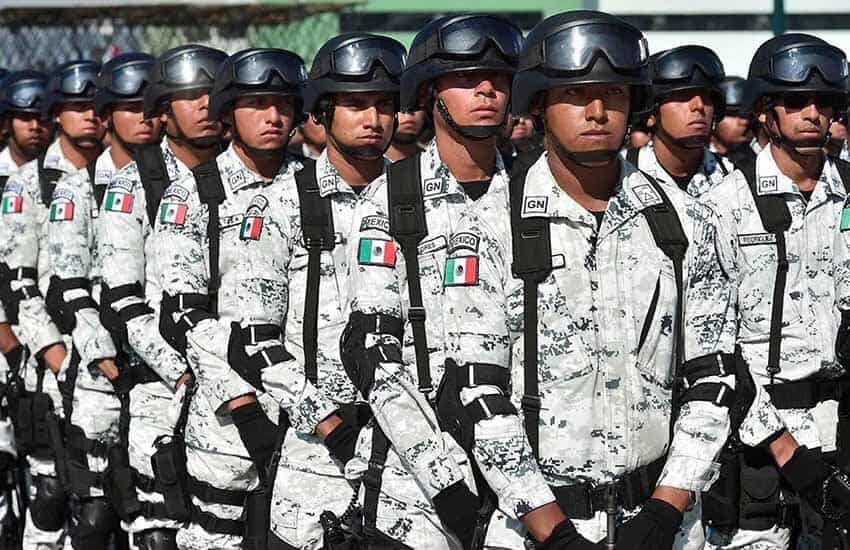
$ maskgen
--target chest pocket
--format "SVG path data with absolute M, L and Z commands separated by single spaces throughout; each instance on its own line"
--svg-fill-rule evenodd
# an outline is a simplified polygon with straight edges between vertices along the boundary
M 645 277 L 635 276 L 625 283 L 634 297 L 643 296 L 641 301 L 636 300 L 632 303 L 636 341 L 636 364 L 639 371 L 665 388 L 671 388 L 674 376 L 672 356 L 674 344 L 673 337 L 677 295 L 675 272 L 671 261 L 659 251 L 657 267 L 650 272 L 658 273 L 653 284 L 651 276 Z

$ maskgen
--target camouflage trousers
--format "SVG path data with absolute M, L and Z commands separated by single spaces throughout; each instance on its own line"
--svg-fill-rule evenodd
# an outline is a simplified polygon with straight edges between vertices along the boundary
M 118 440 L 118 433 L 120 409 L 120 402 L 115 394 L 100 391 L 92 390 L 77 386 L 74 390 L 73 401 L 73 407 L 70 418 L 70 423 L 83 431 L 86 438 L 110 445 L 115 444 Z M 86 453 L 86 460 L 89 471 L 97 473 L 102 473 L 106 470 L 108 463 L 107 457 Z M 88 496 L 95 497 L 105 496 L 101 486 L 90 486 Z

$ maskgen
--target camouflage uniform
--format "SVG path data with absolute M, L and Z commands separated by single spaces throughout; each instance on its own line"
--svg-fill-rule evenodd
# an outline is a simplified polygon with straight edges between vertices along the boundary
M 190 476 L 221 489 L 246 492 L 258 488 L 258 474 L 225 405 L 230 400 L 257 391 L 228 365 L 228 347 L 232 322 L 241 322 L 243 327 L 259 323 L 280 323 L 285 310 L 277 300 L 279 295 L 286 296 L 286 287 L 276 284 L 266 287 L 263 280 L 259 291 L 256 279 L 243 283 L 244 273 L 234 267 L 241 262 L 250 241 L 241 239 L 244 218 L 264 212 L 270 200 L 264 195 L 290 183 L 295 164 L 287 160 L 272 185 L 262 181 L 241 162 L 231 148 L 217 158 L 226 197 L 219 207 L 221 287 L 218 292 L 218 319 L 204 319 L 186 333 L 187 343 L 186 358 L 198 382 L 198 389 L 191 403 L 186 430 L 187 469 Z M 200 201 L 194 177 L 186 176 L 165 190 L 155 232 L 155 272 L 160 279 L 163 292 L 173 296 L 186 293 L 207 293 L 209 276 L 209 255 L 207 233 L 208 209 Z M 243 536 L 208 532 L 193 522 L 178 531 L 177 541 L 180 548 L 203 550 L 210 548 L 239 548 Z M 244 507 L 202 501 L 192 495 L 193 505 L 220 518 L 238 520 Z M 267 394 L 260 393 L 257 398 L 270 419 L 277 422 L 279 405 Z M 285 264 L 288 258 L 276 250 L 277 255 L 262 259 Z M 312 414 L 312 406 L 303 407 L 305 414 Z M 263 348 L 275 342 L 271 340 L 260 343 Z M 272 312 L 266 312 L 266 304 L 272 304 Z M 290 419 L 295 426 L 300 420 L 296 417 Z
M 130 392 L 130 421 L 128 442 L 130 466 L 138 473 L 149 478 L 153 477 L 151 458 L 155 451 L 154 442 L 158 437 L 172 434 L 175 420 L 172 416 L 177 379 L 188 369 L 184 359 L 162 339 L 158 327 L 158 311 L 162 293 L 159 280 L 153 272 L 154 241 L 152 227 L 146 210 L 147 202 L 136 162 L 131 162 L 116 173 L 109 183 L 106 195 L 107 199 L 101 212 L 102 237 L 99 244 L 102 261 L 102 275 L 104 283 L 111 288 L 137 283 L 143 286 L 144 298 L 130 295 L 111 304 L 114 311 L 139 303 L 147 304 L 153 311 L 130 319 L 126 324 L 128 342 L 133 351 L 163 379 L 159 381 L 136 384 Z M 166 140 L 162 140 L 161 148 L 169 180 L 173 182 L 190 175 L 191 171 L 173 154 Z M 169 520 L 139 516 L 129 525 L 123 525 L 131 533 L 157 528 L 177 529 L 180 523 Z M 141 502 L 162 502 L 162 494 L 145 492 L 137 486 L 137 495 Z M 115 200 L 109 201 L 110 195 L 114 195 Z
M 23 166 L 8 179 L 3 192 L 4 204 L 9 204 L 9 208 L 3 209 L 1 222 L 8 239 L 4 258 L 9 268 L 32 267 L 37 268 L 38 280 L 24 279 L 13 283 L 13 290 L 34 284 L 38 285 L 39 294 L 21 300 L 19 306 L 19 322 L 16 335 L 34 356 L 53 344 L 64 343 L 69 351 L 58 378 L 63 380 L 71 357 L 70 339 L 65 339 L 51 319 L 47 312 L 44 300 L 51 275 L 46 243 L 47 233 L 48 207 L 43 203 L 36 159 Z M 31 515 L 28 511 L 27 523 L 24 536 L 24 547 L 59 548 L 64 531 L 42 531 L 32 524 Z M 44 167 L 60 170 L 66 174 L 72 174 L 78 170 L 63 156 L 60 143 L 57 139 L 47 148 Z M 57 378 L 48 373 L 44 378 L 44 390 L 52 399 L 54 408 L 60 415 L 62 410 L 62 398 L 57 383 Z M 43 460 L 28 456 L 31 474 L 56 477 L 54 460 Z M 36 362 L 32 359 L 23 374 L 26 390 L 35 391 L 37 385 Z
M 407 321 L 409 304 L 405 265 L 399 246 L 389 237 L 387 181 L 385 176 L 376 180 L 364 191 L 356 219 L 360 219 L 358 246 L 352 248 L 350 294 L 351 312 L 389 315 L 406 321 L 403 342 L 398 342 L 390 334 L 366 334 L 366 348 L 382 343 L 402 347 L 403 363 L 388 361 L 377 364 L 373 386 L 368 399 L 378 424 L 392 444 L 383 474 L 383 480 L 377 513 L 377 527 L 383 533 L 416 549 L 459 547 L 458 541 L 440 522 L 430 501 L 438 492 L 452 484 L 465 480 L 474 491 L 471 469 L 466 454 L 448 433 L 440 431 L 430 402 L 436 395 L 423 396 L 418 389 L 412 331 Z M 460 216 L 473 202 L 440 158 L 436 141 L 432 141 L 420 157 L 421 178 L 428 234 L 419 245 L 419 272 L 426 315 L 426 329 L 433 383 L 437 388 L 443 374 L 445 333 L 442 270 L 448 243 Z M 356 456 L 346 467 L 350 479 L 358 479 L 365 474 L 371 453 L 372 429 L 361 430 Z M 396 252 L 394 263 L 382 264 L 360 258 L 358 253 L 364 241 L 388 241 Z M 488 193 L 506 186 L 508 179 L 501 158 L 497 155 L 496 168 Z
M 553 271 L 538 289 L 539 334 L 538 373 L 540 387 L 539 460 L 535 459 L 524 431 L 522 413 L 490 416 L 476 423 L 474 455 L 486 480 L 499 498 L 499 511 L 491 524 L 487 546 L 520 548 L 525 531 L 516 519 L 555 499 L 551 487 L 587 482 L 604 483 L 654 461 L 668 452 L 674 337 L 672 323 L 677 295 L 672 263 L 657 246 L 641 210 L 662 200 L 632 165 L 623 162 L 621 180 L 598 228 L 596 219 L 559 188 L 550 171 L 546 153 L 528 171 L 523 199 L 523 215 L 550 217 Z M 458 365 L 485 363 L 512 369 L 510 398 L 519 412 L 523 388 L 523 283 L 511 275 L 512 245 L 507 188 L 489 194 L 465 214 L 449 247 L 451 258 L 475 257 L 478 270 L 461 285 L 446 274 L 446 316 L 449 321 L 448 352 Z M 729 260 L 718 245 L 719 222 L 713 211 L 672 187 L 667 193 L 681 221 L 689 242 L 684 268 L 685 360 L 716 353 L 732 353 L 734 345 L 734 288 L 726 274 Z M 698 401 L 683 404 L 659 484 L 694 492 L 706 490 L 716 478 L 718 466 L 714 460 L 729 434 L 728 409 L 708 402 Z M 606 532 L 606 516 L 600 512 L 588 520 L 575 520 L 578 531 L 591 540 L 601 540 Z M 503 393 L 496 385 L 464 386 L 460 397 L 465 406 L 484 395 Z M 734 388 L 733 376 L 703 378 L 700 382 L 721 381 Z M 699 516 L 697 507 L 685 517 L 684 533 Z M 650 309 L 654 288 L 659 289 L 656 309 Z
M 806 201 L 792 180 L 780 172 L 774 160 L 770 146 L 760 152 L 756 160 L 756 185 L 758 194 L 776 194 L 784 197 L 792 219 L 791 229 L 785 233 L 789 266 L 782 317 L 780 361 L 781 371 L 776 377 L 776 384 L 801 380 L 814 376 L 832 378 L 843 372 L 835 357 L 834 348 L 840 315 L 835 305 L 837 284 L 839 298 L 843 282 L 842 245 L 835 240 L 846 193 L 833 162 L 828 159 L 810 199 Z M 733 239 L 738 288 L 739 344 L 757 385 L 767 386 L 771 380 L 766 370 L 767 364 L 773 288 L 776 275 L 776 247 L 772 240 L 758 239 L 766 233 L 748 185 L 742 172 L 736 171 L 702 198 L 715 207 Z M 763 413 L 764 427 L 755 422 L 741 427 L 741 438 L 744 443 L 754 445 L 785 426 L 801 445 L 826 451 L 835 449 L 836 401 L 827 401 L 812 409 L 784 409 L 772 414 Z M 738 531 L 732 540 L 709 537 L 719 548 L 787 549 L 790 530 L 775 528 L 768 532 Z
M 100 210 L 93 193 L 92 185 L 106 186 L 116 170 L 108 149 L 98 157 L 95 166 L 95 183 L 90 182 L 88 170 L 81 170 L 60 179 L 54 191 L 47 233 L 47 247 L 52 275 L 61 280 L 80 278 L 90 281 L 91 289 L 77 288 L 65 290 L 62 297 L 65 303 L 89 295 L 97 304 L 100 293 L 101 261 L 97 246 L 101 232 L 99 216 Z M 75 377 L 69 373 L 74 380 L 72 405 L 68 421 L 84 431 L 86 438 L 108 445 L 117 442 L 120 404 L 110 382 L 96 365 L 102 359 L 116 357 L 117 351 L 111 336 L 101 323 L 96 307 L 85 307 L 75 312 L 76 323 L 71 334 L 73 345 L 80 357 Z M 102 473 L 106 469 L 107 459 L 105 453 L 93 454 L 89 452 L 86 456 L 90 472 Z M 100 483 L 90 486 L 88 494 L 76 495 L 83 497 L 104 497 Z
M 705 148 L 701 165 L 690 181 L 685 192 L 694 198 L 698 198 L 721 182 L 725 176 L 733 171 L 734 167 L 729 160 L 716 154 Z M 660 164 L 655 154 L 654 142 L 650 141 L 639 150 L 637 168 L 653 177 L 666 188 L 679 188 L 676 182 Z
M 323 252 L 320 279 L 318 334 L 318 386 L 315 390 L 316 414 L 311 414 L 308 421 L 300 423 L 285 439 L 276 478 L 273 502 L 271 528 L 276 535 L 287 543 L 298 548 L 321 548 L 323 538 L 318 516 L 327 509 L 339 516 L 345 511 L 354 494 L 351 484 L 344 477 L 341 464 L 332 459 L 327 449 L 314 434 L 317 422 L 340 405 L 357 401 L 357 391 L 348 378 L 340 360 L 340 337 L 348 317 L 346 299 L 349 287 L 348 273 L 354 234 L 361 220 L 354 216 L 358 205 L 372 195 L 369 185 L 359 195 L 342 179 L 324 151 L 316 161 L 315 172 L 321 196 L 330 198 L 336 244 L 332 252 Z M 288 304 L 282 304 L 281 314 L 286 313 L 285 337 L 288 351 L 294 355 L 295 361 L 276 365 L 262 371 L 265 389 L 293 417 L 305 417 L 299 413 L 301 387 L 312 385 L 304 378 L 303 328 L 308 255 L 301 228 L 300 202 L 296 185 L 289 183 L 278 188 L 279 200 L 272 200 L 265 219 L 271 224 L 280 224 L 286 229 L 273 232 L 261 242 L 249 242 L 248 246 L 257 250 L 260 258 L 267 259 L 287 249 L 290 257 L 288 265 L 281 263 L 278 278 L 290 288 Z

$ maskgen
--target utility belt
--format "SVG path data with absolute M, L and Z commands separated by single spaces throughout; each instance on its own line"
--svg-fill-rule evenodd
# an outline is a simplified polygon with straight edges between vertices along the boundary
M 268 518 L 270 511 L 271 487 L 264 487 L 251 491 L 221 489 L 187 475 L 187 486 L 188 494 L 206 503 L 244 507 L 240 519 L 225 519 L 203 510 L 190 500 L 190 521 L 200 526 L 208 532 L 243 537 L 242 548 L 246 550 L 267 550 Z
M 631 510 L 641 505 L 649 499 L 656 487 L 657 482 L 663 470 L 667 458 L 665 454 L 651 463 L 623 475 L 610 482 L 597 484 L 589 482 L 564 486 L 551 486 L 559 506 L 566 516 L 575 519 L 591 519 L 598 512 L 604 512 L 611 507 L 612 502 L 622 509 Z
M 765 388 L 771 399 L 772 404 L 778 409 L 782 410 L 789 409 L 810 409 L 825 401 L 832 400 L 842 401 L 850 399 L 850 377 L 845 376 L 841 378 L 827 380 L 809 378 L 797 381 L 768 385 Z
M 69 422 L 65 429 L 65 465 L 68 483 L 66 489 L 71 493 L 81 497 L 90 496 L 90 488 L 104 489 L 104 473 L 91 471 L 88 465 L 88 454 L 101 458 L 107 458 L 109 447 L 106 443 L 87 437 L 83 429 Z

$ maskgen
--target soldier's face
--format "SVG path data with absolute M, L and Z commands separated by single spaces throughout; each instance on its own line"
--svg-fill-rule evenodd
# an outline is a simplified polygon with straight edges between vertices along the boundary
M 81 147 L 92 146 L 98 146 L 104 134 L 104 127 L 99 117 L 95 113 L 93 102 L 84 102 L 80 103 L 68 103 L 61 105 L 57 118 L 57 122 L 65 133 Z
M 543 110 L 547 133 L 554 137 L 562 146 L 571 151 L 582 152 L 619 149 L 623 143 L 627 126 L 630 101 L 630 90 L 628 86 L 605 84 L 595 85 L 561 86 L 548 90 L 543 101 Z
M 176 123 L 187 139 L 219 136 L 221 132 L 221 124 L 217 121 L 210 121 L 208 117 L 209 93 L 201 90 L 178 93 L 172 97 L 170 104 L 170 114 L 173 120 L 168 123 Z M 178 132 L 170 130 L 170 133 L 176 134 Z
M 685 138 L 695 136 L 701 136 L 708 137 L 712 129 L 712 123 L 715 111 L 714 102 L 712 97 L 708 90 L 685 90 L 666 97 L 660 105 L 658 111 L 661 125 L 665 132 L 675 139 Z
M 368 159 L 381 158 L 393 136 L 394 119 L 396 112 L 396 101 L 394 95 L 387 93 L 353 93 L 349 94 L 337 94 L 334 100 L 334 110 L 331 124 L 329 145 L 348 152 L 357 158 Z
M 158 118 L 152 119 L 145 119 L 143 114 L 142 101 L 136 102 L 126 102 L 115 104 L 112 110 L 111 123 L 113 129 L 123 141 L 132 145 L 151 143 L 158 138 L 160 130 L 160 122 Z
M 744 117 L 733 115 L 727 115 L 720 120 L 717 125 L 715 131 L 715 137 L 722 143 L 728 147 L 732 148 L 747 142 L 751 139 L 750 122 L 748 117 Z
M 807 154 L 803 149 L 810 149 L 810 154 L 819 153 L 834 113 L 834 98 L 828 94 L 800 93 L 798 94 L 786 94 L 776 99 L 773 109 L 760 112 L 759 117 L 760 122 L 767 125 L 773 133 L 780 133 L 793 142 L 811 144 L 810 147 L 796 147 L 799 152 Z
M 413 143 L 423 130 L 426 122 L 426 114 L 424 110 L 420 110 L 412 113 L 398 113 L 398 125 L 392 141 L 404 144 Z
M 511 76 L 505 73 L 489 71 L 462 71 L 439 76 L 434 83 L 434 88 L 437 95 L 444 103 L 455 122 L 461 126 L 492 126 L 504 123 L 510 95 Z M 435 107 L 434 116 L 436 123 L 444 128 L 448 127 L 446 123 Z
M 240 97 L 235 101 L 232 116 L 232 124 L 241 141 L 251 148 L 263 150 L 275 150 L 286 146 L 292 129 L 295 115 L 295 102 L 292 96 L 268 95 Z
M 50 122 L 46 119 L 35 113 L 26 113 L 22 112 L 14 114 L 11 118 L 11 136 L 23 153 L 29 157 L 34 157 L 48 145 L 52 136 L 52 128 Z

